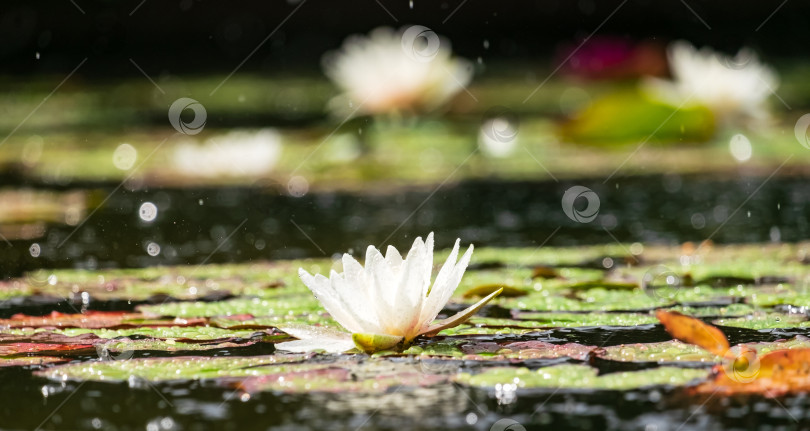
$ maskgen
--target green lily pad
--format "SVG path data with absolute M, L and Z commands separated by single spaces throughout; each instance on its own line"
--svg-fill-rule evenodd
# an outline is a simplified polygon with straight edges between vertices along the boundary
M 403 387 L 422 387 L 431 386 L 447 382 L 449 376 L 427 373 L 425 369 L 414 364 L 377 360 L 368 360 L 359 363 L 349 362 L 340 362 L 333 364 L 309 364 L 297 367 L 292 371 L 288 371 L 248 378 L 239 383 L 238 387 L 247 392 L 272 391 L 289 393 L 314 392 L 383 394 L 393 387 L 398 387 L 397 391 L 404 391 Z
M 322 309 L 317 299 L 310 293 L 270 299 L 252 298 L 240 298 L 229 300 L 213 302 L 176 302 L 157 305 L 145 305 L 138 308 L 143 313 L 150 316 L 172 316 L 185 318 L 244 315 L 281 317 L 306 313 L 320 313 Z
M 563 357 L 567 357 L 578 360 L 585 360 L 597 348 L 576 343 L 556 344 L 540 341 L 527 341 L 503 343 L 476 341 L 457 340 L 449 339 L 411 347 L 403 352 L 403 354 L 417 356 L 423 359 L 428 358 L 453 359 L 483 361 L 508 361 L 516 363 L 531 359 L 551 359 Z
M 139 313 L 89 311 L 81 314 L 66 314 L 55 312 L 45 316 L 29 316 L 21 314 L 15 315 L 8 319 L 0 319 L 0 327 L 11 328 L 74 328 L 97 329 L 117 329 L 137 327 L 184 326 L 194 326 L 203 325 L 207 323 L 204 319 L 163 319 L 149 318 Z
M 810 322 L 805 314 L 769 313 L 760 313 L 762 312 L 742 317 L 717 319 L 711 322 L 716 325 L 759 330 L 761 329 L 784 328 L 798 328 L 810 326 Z
M 609 326 L 634 326 L 652 324 L 658 323 L 658 321 L 651 313 L 601 313 L 597 312 L 585 313 L 546 313 L 523 312 L 515 314 L 516 322 L 521 325 L 529 323 L 548 328 L 563 327 Z
M 59 363 L 69 361 L 65 358 L 44 356 L 29 356 L 25 357 L 11 357 L 13 358 L 0 357 L 0 367 L 6 367 L 29 366 L 41 365 Z
M 502 284 L 486 284 L 477 286 L 464 292 L 463 297 L 467 298 L 480 297 L 484 297 L 489 295 L 496 291 L 501 290 L 500 297 L 517 297 L 524 296 L 528 293 L 526 290 Z
M 605 359 L 626 362 L 656 362 L 661 363 L 684 362 L 696 362 L 719 363 L 721 358 L 697 346 L 680 342 L 676 339 L 664 342 L 627 344 L 607 347 L 600 349 L 595 352 L 598 357 Z M 755 349 L 760 355 L 777 350 L 801 348 L 810 348 L 810 337 L 798 336 L 791 339 L 757 343 L 746 343 L 742 345 Z
M 37 372 L 37 375 L 59 381 L 67 380 L 112 381 L 127 381 L 134 378 L 153 382 L 179 380 L 193 380 L 218 378 L 255 376 L 283 371 L 284 369 L 270 366 L 300 362 L 309 357 L 308 355 L 272 355 L 268 356 L 232 357 L 198 357 L 194 356 L 184 357 L 136 359 L 74 363 L 54 367 Z
M 709 363 L 720 362 L 720 358 L 713 354 L 697 346 L 680 342 L 676 340 L 665 341 L 667 342 L 626 344 L 606 347 L 597 352 L 597 356 L 604 359 L 625 362 L 656 362 L 660 363 L 679 362 L 707 362 Z
M 257 334 L 262 334 L 265 338 L 280 340 L 287 338 L 287 336 L 265 330 L 233 330 L 211 327 L 161 327 L 151 328 L 146 327 L 142 328 L 136 328 L 112 330 L 106 329 L 90 329 L 76 328 L 54 329 L 39 328 L 35 329 L 25 328 L 6 331 L 9 335 L 28 336 L 38 333 L 42 333 L 74 337 L 90 334 L 100 338 L 110 339 L 114 338 L 139 336 L 160 339 L 190 340 L 199 341 L 224 340 L 238 338 L 250 338 Z
M 567 364 L 541 368 L 533 371 L 527 368 L 492 368 L 478 374 L 460 374 L 454 379 L 458 383 L 469 386 L 493 388 L 497 385 L 514 384 L 517 389 L 542 388 L 550 388 L 562 390 L 583 389 L 619 390 L 635 389 L 653 386 L 683 386 L 695 380 L 706 378 L 709 374 L 709 370 L 701 369 L 690 369 L 671 367 L 660 367 L 640 371 L 615 373 L 598 375 L 598 370 L 587 365 Z

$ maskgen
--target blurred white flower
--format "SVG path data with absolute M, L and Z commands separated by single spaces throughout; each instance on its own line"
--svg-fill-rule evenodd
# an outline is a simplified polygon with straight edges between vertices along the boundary
M 343 255 L 343 274 L 332 271 L 329 278 L 319 274 L 312 276 L 303 269 L 299 269 L 299 276 L 334 319 L 352 334 L 313 328 L 279 328 L 302 340 L 278 344 L 277 349 L 299 351 L 319 349 L 334 352 L 343 352 L 355 346 L 369 353 L 394 347 L 398 344 L 406 345 L 419 335 L 433 335 L 443 329 L 457 326 L 465 321 L 500 291 L 494 292 L 469 308 L 435 325 L 431 324 L 455 291 L 470 260 L 473 249 L 472 244 L 458 262 L 459 239 L 431 286 L 433 262 L 433 233 L 423 242 L 422 237 L 417 238 L 404 260 L 394 247 L 388 246 L 385 257 L 373 246 L 368 247 L 364 267 L 348 254 Z
M 377 28 L 367 36 L 349 36 L 339 51 L 327 53 L 323 60 L 325 73 L 342 89 L 343 94 L 332 100 L 328 107 L 335 113 L 376 114 L 430 111 L 439 107 L 464 88 L 472 79 L 472 65 L 466 60 L 451 57 L 450 43 L 425 27 L 413 26 L 399 33 L 389 28 Z
M 763 124 L 770 119 L 766 99 L 779 85 L 778 75 L 772 68 L 761 63 L 753 52 L 747 49 L 740 50 L 737 55 L 732 57 L 717 53 L 708 48 L 698 50 L 687 42 L 679 41 L 671 44 L 668 50 L 668 58 L 673 79 L 669 81 L 656 78 L 648 78 L 644 83 L 644 87 L 651 95 L 676 106 L 684 104 L 699 104 L 710 108 L 719 122 L 727 124 L 749 122 Z
M 257 176 L 265 174 L 273 169 L 280 156 L 282 148 L 280 135 L 274 129 L 262 129 L 256 132 L 242 131 L 233 131 L 221 136 L 208 139 L 205 144 L 199 145 L 190 140 L 182 142 L 176 146 L 172 155 L 172 163 L 175 169 L 186 176 L 215 178 L 220 177 L 234 177 Z

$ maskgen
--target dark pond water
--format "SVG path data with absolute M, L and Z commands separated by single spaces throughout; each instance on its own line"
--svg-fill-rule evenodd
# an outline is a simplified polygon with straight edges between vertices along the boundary
M 433 190 L 410 191 L 389 195 L 341 193 L 314 193 L 298 198 L 280 194 L 274 186 L 204 189 L 120 189 L 80 227 L 50 226 L 44 238 L 0 247 L 3 275 L 10 276 L 27 269 L 54 267 L 92 268 L 247 261 L 257 259 L 321 256 L 386 243 L 405 246 L 416 236 L 435 230 L 439 246 L 449 246 L 457 236 L 481 246 L 581 245 L 619 241 L 674 243 L 711 237 L 715 242 L 798 241 L 809 237 L 810 191 L 802 177 L 717 179 L 704 177 L 653 176 L 626 178 L 604 184 L 600 180 L 571 182 L 469 182 Z M 32 376 L 30 368 L 0 369 L 0 381 L 6 389 L 0 392 L 0 429 L 221 430 L 277 429 L 282 430 L 489 430 L 498 419 L 512 418 L 528 429 L 642 430 L 657 431 L 729 429 L 805 429 L 810 420 L 810 399 L 803 395 L 770 400 L 761 397 L 725 398 L 694 398 L 663 388 L 617 392 L 540 390 L 522 393 L 512 403 L 502 404 L 494 392 L 449 385 L 419 400 L 399 398 L 396 392 L 382 395 L 285 395 L 267 392 L 242 399 L 234 390 L 202 381 L 153 384 L 54 382 Z M 563 329 L 532 334 L 523 337 L 559 343 L 572 342 L 603 346 L 670 339 L 658 325 L 635 328 L 595 328 Z M 589 224 L 568 219 L 560 204 L 565 191 L 574 185 L 583 185 L 595 191 L 600 201 L 599 215 Z M 797 333 L 724 328 L 732 344 L 790 337 Z M 67 303 L 6 307 L 1 313 L 45 314 L 53 310 L 71 311 Z M 272 354 L 273 345 L 260 343 L 251 347 L 218 351 L 214 355 Z M 650 366 L 643 364 L 620 365 L 596 360 L 601 372 L 626 371 Z M 130 310 L 136 303 L 93 303 L 91 309 Z M 151 223 L 140 218 L 141 205 L 153 202 L 158 214 Z M 117 185 L 94 185 L 101 197 L 107 196 Z M 550 365 L 560 360 L 539 360 L 526 364 L 534 368 Z M 40 245 L 41 254 L 34 258 L 28 251 L 33 241 Z M 159 352 L 136 352 L 135 357 L 167 355 Z M 160 245 L 160 252 L 151 257 L 148 243 Z M 576 202 L 576 209 L 584 211 L 585 202 Z M 78 356 L 76 360 L 96 359 Z
M 131 191 L 123 187 L 111 195 L 117 184 L 93 185 L 94 195 L 110 199 L 79 226 L 50 226 L 45 237 L 34 241 L 13 241 L 11 246 L 0 244 L 1 272 L 7 277 L 28 269 L 56 267 L 96 268 L 113 267 L 137 267 L 162 264 L 194 264 L 327 255 L 349 251 L 362 253 L 368 244 L 408 246 L 413 237 L 436 231 L 438 247 L 450 246 L 457 236 L 478 246 L 580 245 L 613 242 L 676 243 L 710 238 L 716 242 L 798 241 L 810 237 L 810 189 L 805 178 L 795 177 L 718 179 L 698 176 L 652 176 L 623 178 L 603 184 L 602 180 L 567 182 L 469 182 L 433 189 L 373 195 L 350 193 L 311 193 L 298 198 L 280 193 L 276 185 L 259 184 L 249 187 L 173 189 L 153 187 Z M 565 215 L 561 203 L 565 191 L 578 184 L 592 189 L 599 198 L 599 215 L 589 223 L 576 222 Z M 144 221 L 139 214 L 143 203 L 152 203 L 158 212 L 153 221 Z M 34 258 L 28 250 L 33 243 L 39 244 L 41 253 Z M 575 201 L 575 208 L 583 212 L 587 203 L 583 197 Z

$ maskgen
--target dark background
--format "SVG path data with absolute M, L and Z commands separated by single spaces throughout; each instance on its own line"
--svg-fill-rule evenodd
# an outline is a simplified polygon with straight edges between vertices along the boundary
M 338 47 L 345 36 L 381 26 L 423 25 L 452 40 L 455 52 L 469 58 L 482 57 L 484 61 L 528 61 L 547 66 L 559 44 L 581 40 L 599 28 L 598 34 L 666 41 L 683 38 L 699 45 L 707 44 L 730 53 L 745 45 L 765 54 L 766 60 L 803 56 L 810 45 L 810 2 L 784 0 L 714 1 L 684 0 L 629 0 L 619 8 L 622 0 L 448 1 L 415 0 L 411 10 L 408 0 L 364 0 L 337 2 L 328 0 L 284 1 L 120 0 L 47 0 L 43 1 L 3 1 L 0 10 L 0 74 L 66 74 L 84 57 L 89 57 L 81 72 L 85 77 L 114 78 L 140 74 L 127 59 L 132 58 L 151 74 L 178 74 L 229 73 L 272 33 L 272 35 L 241 68 L 240 72 L 318 73 L 321 53 Z

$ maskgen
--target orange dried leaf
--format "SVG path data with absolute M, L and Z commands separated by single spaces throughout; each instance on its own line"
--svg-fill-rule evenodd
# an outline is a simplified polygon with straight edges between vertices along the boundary
M 683 342 L 699 346 L 710 352 L 722 357 L 730 348 L 727 338 L 719 329 L 700 320 L 677 312 L 672 311 L 656 310 L 656 316 L 670 335 Z
M 712 393 L 719 392 L 726 395 L 741 393 L 757 393 L 772 397 L 778 396 L 788 393 L 805 392 L 810 390 L 810 349 L 806 348 L 773 351 L 760 357 L 752 356 L 741 364 L 739 358 L 727 358 L 727 364 L 715 367 L 714 376 L 711 380 L 696 387 L 695 391 L 701 393 Z

